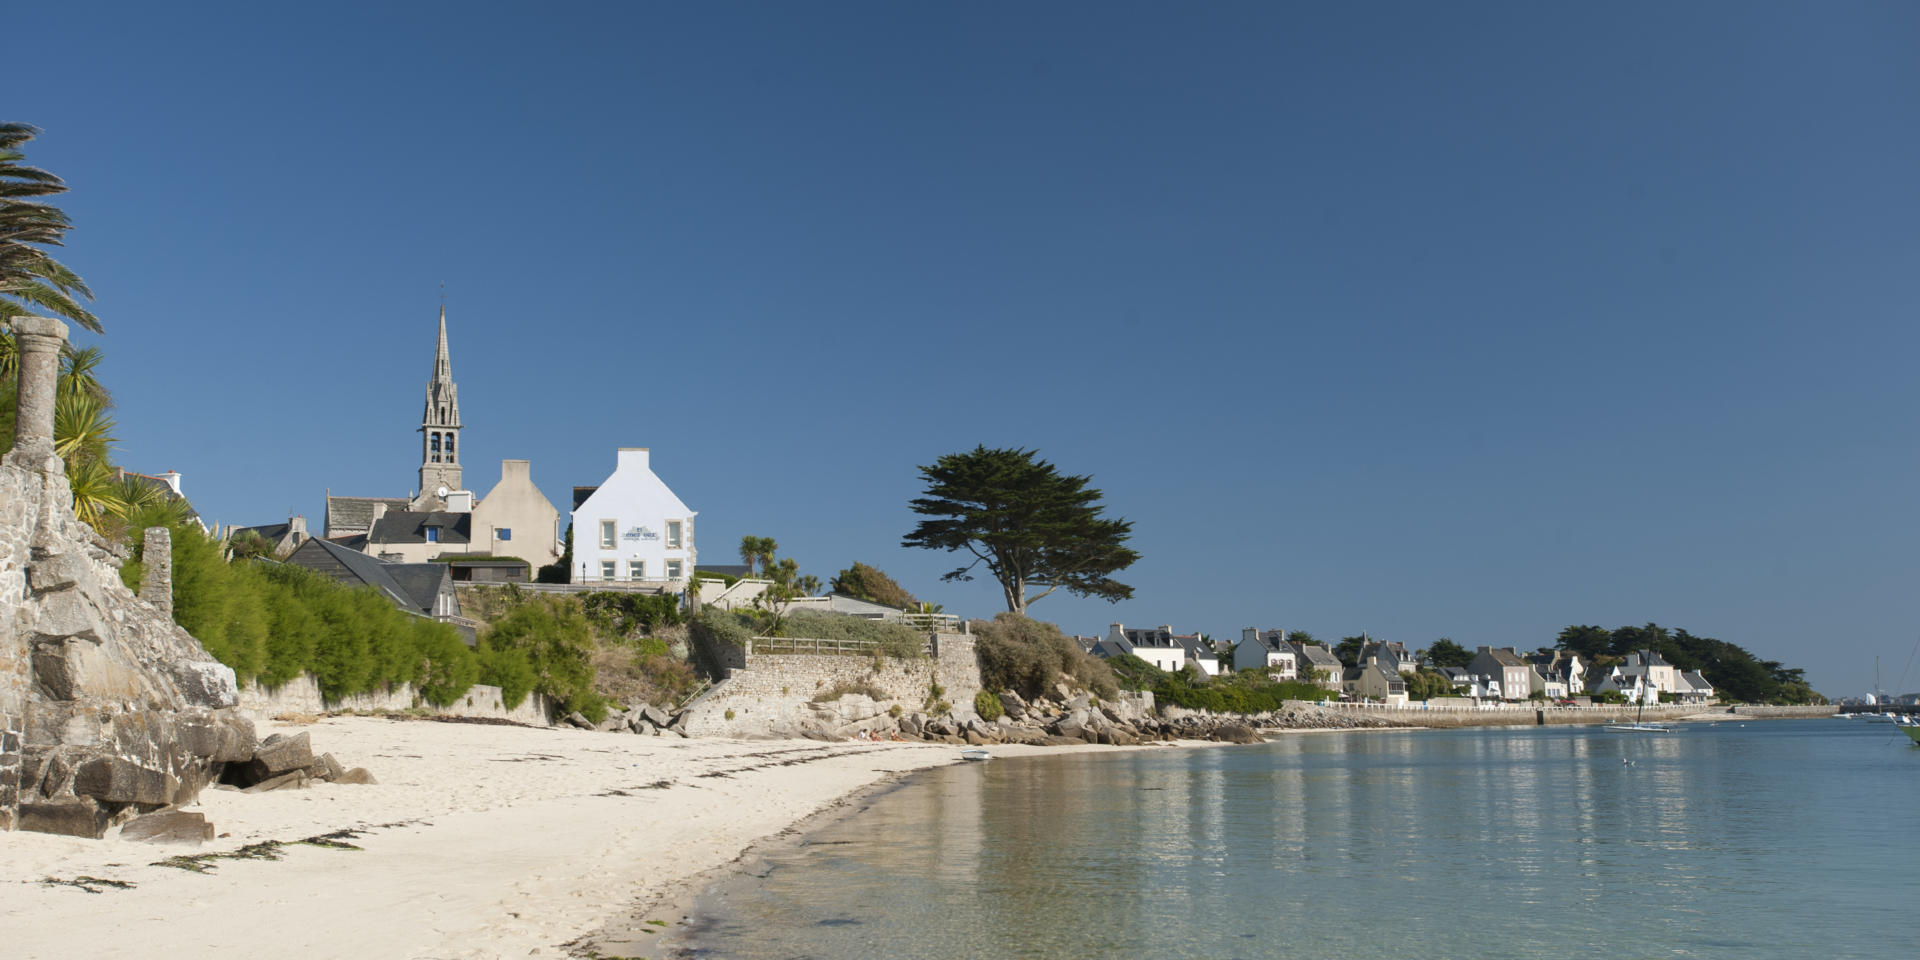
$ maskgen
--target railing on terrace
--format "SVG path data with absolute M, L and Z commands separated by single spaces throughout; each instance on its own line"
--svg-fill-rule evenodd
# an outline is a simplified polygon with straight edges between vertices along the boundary
M 969 632 L 967 625 L 958 615 L 943 613 L 907 613 L 902 617 L 902 622 L 917 629 L 925 630 L 930 632 L 961 633 Z
M 881 644 L 876 641 L 851 639 L 827 639 L 754 636 L 747 650 L 747 654 L 807 654 L 868 656 L 878 654 Z M 923 648 L 923 653 L 930 653 L 930 645 Z

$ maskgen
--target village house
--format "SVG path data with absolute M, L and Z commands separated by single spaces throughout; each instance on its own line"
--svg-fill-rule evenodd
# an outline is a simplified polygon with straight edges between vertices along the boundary
M 695 567 L 694 511 L 690 510 L 651 469 L 649 448 L 619 448 L 614 471 L 600 486 L 575 488 L 572 518 L 574 533 L 574 583 L 633 584 L 668 590 L 680 590 Z
M 1136 656 L 1165 672 L 1175 672 L 1181 670 L 1187 662 L 1187 650 L 1171 631 L 1168 625 L 1146 629 L 1128 629 L 1118 622 L 1110 624 L 1110 632 L 1095 645 L 1094 654 L 1106 658 L 1128 655 Z
M 323 538 L 309 538 L 286 558 L 285 563 L 306 569 L 351 587 L 370 587 L 403 612 L 452 624 L 460 630 L 464 641 L 470 646 L 475 643 L 475 625 L 461 616 L 461 610 L 450 569 L 445 563 L 396 563 L 384 561 Z
M 1193 666 L 1207 677 L 1217 676 L 1220 671 L 1219 654 L 1212 644 L 1199 633 L 1188 635 L 1178 635 L 1173 638 L 1184 652 L 1183 666 Z
M 1283 629 L 1260 630 L 1253 627 L 1243 628 L 1242 640 L 1233 649 L 1232 665 L 1235 670 L 1263 670 L 1269 678 L 1276 681 L 1293 681 L 1299 678 L 1297 652 L 1284 639 L 1285 633 Z
M 1316 644 L 1294 643 L 1294 647 L 1299 673 L 1299 679 L 1316 684 L 1336 693 L 1343 689 L 1345 665 L 1327 646 Z
M 1402 674 L 1376 656 L 1366 658 L 1359 666 L 1345 669 L 1343 673 L 1343 692 L 1358 698 L 1382 702 L 1392 705 L 1403 705 L 1408 702 L 1407 686 Z
M 309 537 L 305 518 L 301 516 L 292 516 L 286 522 L 246 527 L 232 526 L 227 528 L 226 535 L 230 541 L 251 535 L 259 537 L 267 546 L 267 554 L 276 557 L 283 557 L 304 543 Z
M 1470 673 L 1489 678 L 1489 683 L 1498 685 L 1498 697 L 1509 700 L 1526 699 L 1532 692 L 1532 666 L 1523 659 L 1514 647 L 1498 648 L 1479 646 L 1475 657 L 1467 668 Z

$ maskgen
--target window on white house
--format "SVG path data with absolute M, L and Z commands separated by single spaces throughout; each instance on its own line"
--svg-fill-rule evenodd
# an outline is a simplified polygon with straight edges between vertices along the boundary
M 629 563 L 629 579 L 633 581 L 645 580 L 645 562 L 636 560 Z
M 496 539 L 503 541 L 512 541 L 512 532 L 511 528 L 503 528 L 496 528 Z
M 600 524 L 600 548 L 605 549 L 615 549 L 617 535 L 616 522 L 612 520 L 602 520 Z
M 682 522 L 677 520 L 671 520 L 666 522 L 666 548 L 682 548 Z
M 667 560 L 665 563 L 665 573 L 667 580 L 676 581 L 680 579 L 682 575 L 682 562 L 678 560 Z
M 607 581 L 613 581 L 616 577 L 616 562 L 610 560 L 601 562 L 600 579 Z
M 426 542 L 432 543 L 440 541 L 440 527 L 429 526 L 425 528 L 425 536 Z

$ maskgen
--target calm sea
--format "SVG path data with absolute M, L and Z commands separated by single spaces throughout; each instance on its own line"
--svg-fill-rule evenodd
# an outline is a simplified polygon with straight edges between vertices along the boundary
M 1825 719 L 1691 725 L 1671 734 L 1618 734 L 1594 728 L 1522 728 L 1287 736 L 1266 746 L 1080 754 L 997 761 L 931 770 L 871 799 L 870 806 L 706 892 L 681 943 L 697 956 L 740 958 L 1420 958 L 1911 957 L 1920 946 L 1920 751 L 1888 726 Z

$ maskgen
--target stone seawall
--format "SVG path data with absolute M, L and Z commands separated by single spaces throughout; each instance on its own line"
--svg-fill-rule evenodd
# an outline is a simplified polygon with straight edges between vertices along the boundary
M 928 706 L 937 701 L 947 701 L 956 717 L 969 720 L 975 716 L 973 702 L 982 685 L 972 635 L 942 633 L 933 635 L 931 657 L 911 660 L 853 655 L 781 654 L 743 653 L 740 659 L 744 664 L 687 708 L 683 721 L 689 736 L 795 736 L 810 728 L 820 727 L 827 711 L 813 699 L 838 688 L 861 687 L 874 691 L 874 708 L 883 713 L 898 705 L 901 714 L 932 713 Z
M 279 687 L 270 689 L 251 683 L 240 689 L 238 709 L 256 722 L 282 715 L 309 715 L 338 712 L 394 712 L 420 709 L 438 716 L 502 719 L 535 726 L 551 726 L 552 705 L 542 694 L 532 693 L 516 708 L 506 708 L 500 687 L 474 684 L 461 699 L 447 707 L 436 707 L 420 699 L 410 684 L 400 684 L 385 691 L 353 695 L 337 701 L 325 700 L 313 675 L 304 674 Z

